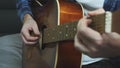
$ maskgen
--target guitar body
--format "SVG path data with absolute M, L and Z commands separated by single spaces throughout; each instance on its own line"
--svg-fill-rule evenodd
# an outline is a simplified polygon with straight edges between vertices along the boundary
M 23 68 L 41 68 L 39 67 L 46 68 L 80 68 L 81 66 L 81 53 L 77 51 L 74 47 L 74 37 L 72 40 L 68 40 L 62 41 L 56 43 L 52 43 L 42 44 L 42 47 L 46 47 L 42 50 L 39 50 L 38 46 L 31 47 L 32 48 L 32 52 L 31 55 L 33 55 L 30 59 L 26 59 L 28 58 L 27 56 L 24 60 L 23 58 L 24 63 L 23 64 Z M 84 16 L 83 15 L 83 14 L 81 6 L 77 3 L 69 0 L 39 0 L 37 1 L 33 0 L 30 5 L 31 5 L 32 13 L 33 11 L 33 16 L 37 23 L 40 31 L 42 32 L 40 33 L 44 32 L 44 29 L 48 28 L 52 28 L 56 26 L 61 25 L 72 22 L 77 21 Z M 23 56 L 29 55 L 28 54 L 28 50 L 29 48 L 30 50 L 30 46 L 24 46 L 24 52 Z M 62 34 L 65 35 L 67 38 L 67 34 Z M 56 33 L 55 31 L 53 34 L 54 37 L 54 33 Z M 66 27 L 67 29 L 67 26 Z

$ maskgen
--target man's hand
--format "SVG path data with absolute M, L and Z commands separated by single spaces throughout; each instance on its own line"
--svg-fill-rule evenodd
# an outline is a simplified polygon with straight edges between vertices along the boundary
M 25 44 L 29 45 L 36 44 L 37 43 L 40 36 L 40 34 L 36 21 L 30 16 L 32 15 L 26 14 L 24 18 L 24 23 L 21 31 L 21 35 L 23 40 Z M 34 35 L 34 36 L 30 34 L 33 33 Z
M 81 19 L 78 24 L 77 29 L 77 33 L 75 37 L 75 48 L 80 51 L 84 53 L 85 54 L 86 54 L 91 57 L 111 57 L 120 56 L 120 52 L 119 54 L 120 48 L 120 36 L 119 34 L 114 32 L 108 33 L 103 33 L 102 35 L 98 32 L 94 30 L 87 26 L 90 24 L 93 24 L 91 23 L 92 21 L 93 20 L 86 18 L 88 17 L 85 17 Z M 97 9 L 99 10 L 92 11 L 88 13 L 89 16 L 93 16 L 106 12 L 102 9 Z

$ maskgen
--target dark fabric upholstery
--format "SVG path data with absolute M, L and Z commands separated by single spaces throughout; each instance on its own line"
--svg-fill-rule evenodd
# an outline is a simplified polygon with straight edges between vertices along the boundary
M 15 9 L 16 8 L 16 4 L 15 4 L 17 0 L 1 0 L 0 3 L 0 9 Z
M 6 34 L 16 33 L 20 32 L 20 31 L 22 24 L 17 14 L 16 4 L 16 0 L 1 0 L 0 3 L 0 34 L 8 33 Z

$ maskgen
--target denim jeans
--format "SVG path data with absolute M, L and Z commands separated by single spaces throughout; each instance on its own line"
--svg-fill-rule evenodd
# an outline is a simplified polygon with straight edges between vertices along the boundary
M 9 35 L 1 36 L 0 39 L 0 68 L 22 68 L 22 44 L 23 46 L 22 40 L 19 34 L 11 34 L 13 35 Z

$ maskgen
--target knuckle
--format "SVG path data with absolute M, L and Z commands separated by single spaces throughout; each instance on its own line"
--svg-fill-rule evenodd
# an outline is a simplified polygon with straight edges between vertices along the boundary
M 103 44 L 103 40 L 97 40 L 93 43 L 98 46 L 102 46 Z

